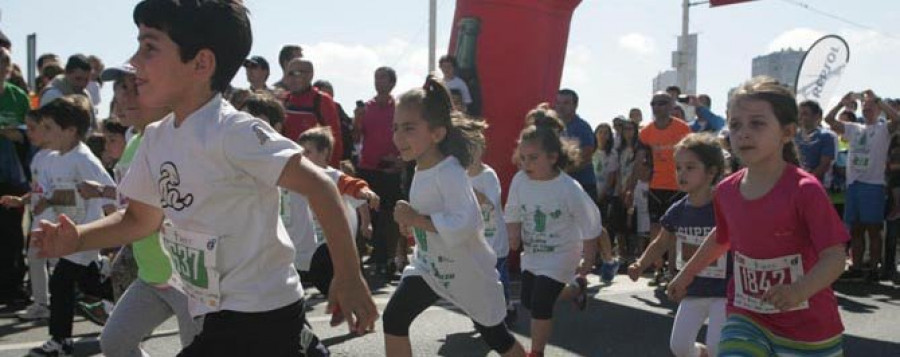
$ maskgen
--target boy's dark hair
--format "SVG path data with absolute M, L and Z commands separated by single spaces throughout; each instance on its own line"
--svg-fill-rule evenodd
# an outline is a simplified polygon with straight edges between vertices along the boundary
M 533 110 L 528 115 L 534 119 L 521 131 L 519 139 L 519 144 L 528 141 L 537 143 L 546 152 L 550 154 L 557 154 L 557 159 L 555 165 L 557 169 L 567 172 L 578 166 L 580 157 L 580 148 L 576 141 L 561 138 L 560 133 L 561 131 L 558 119 L 546 103 L 543 103 Z
M 265 93 L 252 93 L 246 100 L 242 109 L 255 117 L 263 116 L 268 119 L 270 126 L 274 127 L 276 123 L 283 123 L 285 115 L 282 103 L 273 96 Z
M 473 153 L 477 148 L 476 143 L 486 126 L 484 122 L 471 119 L 453 109 L 451 99 L 448 91 L 444 85 L 432 75 L 429 75 L 423 88 L 416 88 L 408 91 L 399 97 L 397 107 L 418 107 L 423 118 L 428 124 L 431 129 L 442 127 L 446 129 L 446 134 L 444 138 L 438 145 L 438 149 L 442 154 L 455 157 L 463 167 L 469 166 L 473 160 Z
M 65 66 L 65 72 L 68 73 L 78 70 L 91 71 L 92 68 L 88 60 L 88 57 L 82 54 L 76 54 L 69 57 Z
M 302 133 L 297 140 L 297 143 L 301 145 L 308 143 L 313 145 L 320 152 L 325 151 L 330 156 L 333 150 L 334 144 L 334 137 L 329 126 L 316 126 Z
M 78 138 L 84 139 L 90 124 L 91 113 L 76 101 L 74 97 L 70 96 L 58 98 L 43 106 L 39 110 L 40 117 L 44 120 L 52 120 L 63 129 L 75 128 Z
M 712 182 L 713 186 L 722 178 L 725 171 L 725 160 L 722 147 L 718 141 L 716 136 L 708 133 L 692 133 L 683 138 L 675 147 L 675 152 L 682 150 L 688 150 L 695 154 L 706 169 L 715 168 L 716 174 Z
M 128 128 L 118 122 L 111 120 L 107 120 L 103 122 L 103 132 L 108 135 L 109 134 L 114 134 L 121 135 L 125 136 L 128 130 Z
M 282 69 L 286 69 L 289 61 L 293 58 L 292 54 L 297 51 L 302 51 L 302 47 L 298 45 L 284 45 L 281 49 L 279 53 L 279 63 Z
M 49 60 L 53 60 L 59 57 L 55 54 L 51 53 L 45 53 L 38 57 L 37 61 L 37 65 L 38 69 L 42 68 L 45 62 Z
M 159 30 L 166 33 L 178 47 L 182 62 L 186 62 L 196 57 L 200 50 L 208 48 L 215 56 L 216 68 L 210 80 L 211 89 L 215 92 L 224 92 L 248 55 L 252 44 L 251 25 L 248 16 L 248 12 L 241 0 L 144 0 L 135 7 L 133 18 L 136 25 L 141 25 Z
M 574 90 L 570 89 L 563 89 L 559 90 L 558 95 L 566 95 L 571 97 L 573 101 L 573 103 L 577 106 L 579 102 L 579 98 L 577 93 Z
M 821 107 L 818 102 L 811 100 L 805 100 L 798 105 L 801 107 L 805 107 L 811 111 L 815 115 L 820 117 L 823 115 L 823 111 Z
M 447 54 L 440 57 L 438 63 L 441 64 L 447 62 L 451 63 L 454 69 L 458 68 L 458 61 L 455 56 Z

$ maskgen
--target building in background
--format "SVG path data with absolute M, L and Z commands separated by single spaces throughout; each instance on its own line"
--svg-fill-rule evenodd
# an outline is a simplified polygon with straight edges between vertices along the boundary
M 755 57 L 752 61 L 752 77 L 763 75 L 772 77 L 793 89 L 795 85 L 800 65 L 806 52 L 801 49 L 796 50 L 790 48 L 775 52 L 761 56 Z

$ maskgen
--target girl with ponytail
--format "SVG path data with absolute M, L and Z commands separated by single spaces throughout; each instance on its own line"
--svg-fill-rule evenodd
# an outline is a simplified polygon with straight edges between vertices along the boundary
M 526 118 L 527 127 L 521 132 L 517 152 L 520 170 L 513 179 L 509 191 L 505 214 L 511 250 L 516 252 L 521 245 L 523 249 L 521 261 L 522 275 L 521 302 L 531 313 L 531 356 L 543 356 L 544 349 L 552 333 L 552 318 L 556 300 L 573 300 L 582 311 L 587 303 L 585 274 L 591 271 L 597 250 L 597 239 L 603 233 L 600 211 L 580 184 L 566 173 L 566 169 L 574 166 L 580 156 L 577 144 L 560 139 L 560 122 L 549 108 L 542 105 L 531 111 Z
M 758 77 L 742 85 L 730 99 L 728 125 L 732 149 L 746 167 L 724 179 L 717 187 L 713 201 L 716 227 L 668 287 L 669 297 L 680 301 L 697 275 L 730 249 L 734 257 L 734 273 L 727 287 L 727 316 L 718 348 L 719 355 L 754 355 L 762 351 L 772 355 L 802 355 L 833 356 L 842 355 L 842 324 L 831 284 L 842 274 L 846 255 L 843 247 L 850 237 L 817 178 L 797 167 L 797 158 L 793 143 L 798 117 L 797 103 L 791 91 L 770 78 Z
M 412 350 L 409 338 L 409 327 L 416 316 L 441 298 L 456 305 L 472 319 L 477 330 L 488 345 L 503 356 L 524 356 L 524 350 L 505 327 L 506 305 L 502 287 L 496 267 L 496 257 L 484 238 L 481 211 L 465 167 L 471 163 L 484 127 L 483 122 L 472 120 L 453 110 L 450 96 L 446 88 L 430 75 L 424 86 L 404 93 L 398 100 L 393 123 L 393 140 L 403 160 L 417 163 L 409 193 L 410 201 L 397 201 L 393 216 L 403 231 L 411 232 L 416 242 L 413 261 L 404 271 L 400 284 L 385 309 L 383 319 L 386 356 L 412 356 Z

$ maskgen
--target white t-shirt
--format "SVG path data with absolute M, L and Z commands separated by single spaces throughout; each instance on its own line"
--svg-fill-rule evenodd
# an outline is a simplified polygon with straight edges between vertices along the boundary
M 607 154 L 604 150 L 600 149 L 596 150 L 592 157 L 592 162 L 596 178 L 597 192 L 600 193 L 607 193 L 611 188 L 608 180 L 610 173 L 617 172 L 619 164 L 618 153 L 615 147 Z
M 484 236 L 487 241 L 498 258 L 503 258 L 507 257 L 509 250 L 509 242 L 503 215 L 501 197 L 501 187 L 499 179 L 496 173 L 490 166 L 483 164 L 483 171 L 474 177 L 470 176 L 471 183 L 474 190 L 481 193 L 487 197 L 491 204 L 479 204 L 484 226 Z
M 521 267 L 523 271 L 528 271 L 535 275 L 543 275 L 563 283 L 568 283 L 574 275 L 582 255 L 582 241 L 599 237 L 602 231 L 600 211 L 578 182 L 565 173 L 561 173 L 555 178 L 545 181 L 531 180 L 524 171 L 519 171 L 513 178 L 508 195 L 506 209 L 506 223 L 521 223 L 523 249 Z
M 872 184 L 885 185 L 885 172 L 890 136 L 887 124 L 880 122 L 870 125 L 856 123 L 844 122 L 844 135 L 850 145 L 847 167 L 847 181 L 848 185 L 856 181 Z
M 467 84 L 460 77 L 456 76 L 452 79 L 448 80 L 444 79 L 445 84 L 448 90 L 449 91 L 455 89 L 459 90 L 461 92 L 463 101 L 464 104 L 468 105 L 472 103 L 472 99 Z
M 30 165 L 31 175 L 31 198 L 30 202 L 32 213 L 32 217 L 30 229 L 34 230 L 38 228 L 41 220 L 56 221 L 56 213 L 52 206 L 46 206 L 41 214 L 34 214 L 34 209 L 40 198 L 48 198 L 47 193 L 51 185 L 46 175 L 47 170 L 52 164 L 53 157 L 56 155 L 55 151 L 44 149 L 40 149 L 33 157 Z
M 294 247 L 279 217 L 279 193 L 277 181 L 290 158 L 301 153 L 299 146 L 279 135 L 266 123 L 245 113 L 237 111 L 218 94 L 213 99 L 189 116 L 177 128 L 172 114 L 146 127 L 142 142 L 121 185 L 121 192 L 129 198 L 162 209 L 167 220 L 180 230 L 217 239 L 214 256 L 206 259 L 215 263 L 202 271 L 220 276 L 211 282 L 217 285 L 219 296 L 218 308 L 195 298 L 190 299 L 190 313 L 196 316 L 222 309 L 244 312 L 260 312 L 274 310 L 299 300 L 303 293 L 294 264 Z M 173 263 L 173 269 L 183 277 L 187 275 L 182 264 Z M 165 249 L 172 258 L 181 254 L 173 254 L 167 243 Z
M 289 217 L 282 217 L 295 248 L 297 252 L 294 261 L 297 268 L 301 271 L 308 271 L 310 266 L 312 257 L 317 249 L 326 242 L 323 230 L 311 209 L 305 196 L 288 191 Z M 342 195 L 344 210 L 348 218 L 349 227 L 351 232 L 351 237 L 355 237 L 358 230 L 358 218 L 356 209 L 367 202 L 346 195 Z M 343 173 L 331 167 L 327 167 L 322 170 L 336 185 Z
M 76 224 L 83 224 L 95 221 L 103 217 L 103 206 L 116 203 L 115 201 L 101 198 L 85 200 L 77 193 L 77 185 L 85 181 L 94 181 L 104 186 L 115 186 L 114 182 L 105 169 L 100 161 L 83 142 L 67 152 L 54 154 L 45 168 L 46 176 L 50 186 L 47 196 L 52 197 L 57 190 L 74 190 L 75 204 L 71 206 L 54 206 L 55 213 L 63 213 L 70 217 Z M 69 255 L 62 258 L 81 265 L 87 265 L 98 259 L 98 250 L 90 250 Z
M 494 326 L 502 322 L 506 314 L 504 297 L 496 266 L 496 257 L 482 235 L 483 225 L 478 204 L 466 171 L 455 157 L 449 156 L 432 168 L 416 171 L 410 190 L 410 205 L 420 214 L 430 216 L 438 233 L 413 228 L 416 245 L 413 261 L 404 271 L 404 276 L 421 276 L 436 294 L 459 307 L 473 320 L 484 326 Z

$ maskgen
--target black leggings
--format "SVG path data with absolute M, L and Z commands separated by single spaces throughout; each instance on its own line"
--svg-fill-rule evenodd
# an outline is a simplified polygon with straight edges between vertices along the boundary
M 299 273 L 301 278 L 302 284 L 310 284 L 318 289 L 320 293 L 327 297 L 329 293 L 331 283 L 334 277 L 333 270 L 333 264 L 327 244 L 321 244 L 316 250 L 311 260 L 309 271 L 300 271 Z
M 536 276 L 527 270 L 522 273 L 521 296 L 522 305 L 529 309 L 533 319 L 548 320 L 552 318 L 556 301 L 563 289 L 565 288 L 565 284 L 543 275 Z
M 382 318 L 384 333 L 395 336 L 408 336 L 411 323 L 418 315 L 437 301 L 439 297 L 427 284 L 422 277 L 414 276 L 408 276 L 403 278 L 387 305 Z M 516 340 L 510 333 L 502 321 L 497 325 L 490 327 L 484 326 L 473 320 L 476 329 L 491 349 L 502 354 L 514 347 Z

